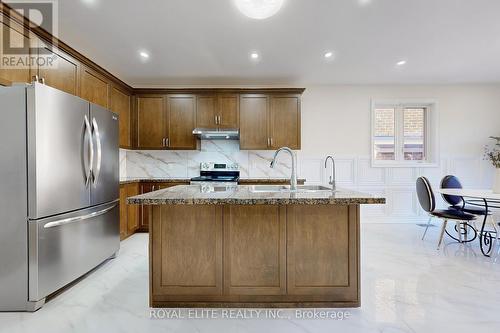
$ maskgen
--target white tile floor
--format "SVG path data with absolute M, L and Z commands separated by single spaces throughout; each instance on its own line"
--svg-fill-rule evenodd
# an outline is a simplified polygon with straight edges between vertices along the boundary
M 135 235 L 122 243 L 122 248 L 118 258 L 108 262 L 77 284 L 49 302 L 37 313 L 0 313 L 0 332 L 52 332 L 237 332 L 422 332 L 487 333 L 500 331 L 500 256 L 497 252 L 491 259 L 482 256 L 477 245 L 467 246 L 457 244 L 447 239 L 441 251 L 436 251 L 438 228 L 430 228 L 426 242 L 419 241 L 423 228 L 414 225 L 376 224 L 364 224 L 362 230 L 362 308 L 350 309 L 351 317 L 345 320 L 306 320 L 294 318 L 294 311 L 283 312 L 292 319 L 175 319 L 153 320 L 149 318 L 148 295 L 147 234 Z

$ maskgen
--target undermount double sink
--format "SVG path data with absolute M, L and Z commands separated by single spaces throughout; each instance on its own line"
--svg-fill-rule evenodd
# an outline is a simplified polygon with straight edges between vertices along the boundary
M 278 193 L 299 193 L 322 192 L 332 192 L 332 189 L 328 187 L 317 185 L 298 185 L 297 188 L 292 190 L 289 185 L 254 185 L 250 188 L 252 192 Z

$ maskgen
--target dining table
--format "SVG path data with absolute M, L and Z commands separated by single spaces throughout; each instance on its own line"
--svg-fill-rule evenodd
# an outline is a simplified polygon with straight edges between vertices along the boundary
M 500 209 L 500 193 L 495 193 L 490 189 L 462 189 L 440 188 L 437 192 L 442 194 L 462 197 L 463 205 L 468 207 L 472 206 L 481 207 L 488 213 L 484 215 L 480 231 L 478 231 L 478 239 L 479 237 L 481 251 L 484 256 L 490 256 L 493 249 L 493 233 L 497 239 L 498 235 L 496 230 L 488 230 L 486 227 L 487 221 L 489 217 L 493 212 L 493 210 Z M 496 224 L 499 221 L 495 221 Z

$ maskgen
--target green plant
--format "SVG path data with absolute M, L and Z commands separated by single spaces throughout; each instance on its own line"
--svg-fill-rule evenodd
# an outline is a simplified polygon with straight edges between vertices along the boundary
M 496 143 L 494 144 L 485 146 L 485 159 L 490 160 L 495 168 L 500 168 L 500 137 L 496 137 L 492 136 L 489 138 L 496 141 Z

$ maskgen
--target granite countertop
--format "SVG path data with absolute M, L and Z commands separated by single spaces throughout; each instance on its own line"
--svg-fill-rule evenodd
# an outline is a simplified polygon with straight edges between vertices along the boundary
M 189 183 L 190 179 L 188 178 L 123 178 L 119 180 L 121 185 L 125 184 L 134 183 L 150 183 L 154 182 L 171 183 Z
M 251 191 L 252 186 L 247 185 L 229 186 L 211 186 L 189 185 L 180 185 L 169 188 L 132 197 L 128 198 L 127 203 L 132 204 L 163 205 L 225 205 L 229 204 L 240 205 L 266 204 L 271 205 L 304 204 L 310 205 L 331 204 L 345 205 L 354 204 L 385 204 L 385 198 L 346 189 L 339 189 L 335 192 L 327 191 L 292 193 L 280 192 L 282 193 L 258 192 Z
M 124 178 L 119 180 L 121 185 L 125 184 L 134 183 L 149 183 L 153 182 L 172 183 L 177 183 L 181 182 L 188 183 L 190 182 L 190 178 Z M 271 183 L 284 182 L 289 183 L 289 179 L 285 178 L 240 178 L 238 182 L 241 184 L 258 182 L 259 183 Z M 307 180 L 303 179 L 298 179 L 298 184 L 302 184 Z

